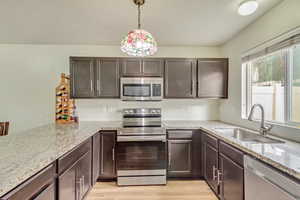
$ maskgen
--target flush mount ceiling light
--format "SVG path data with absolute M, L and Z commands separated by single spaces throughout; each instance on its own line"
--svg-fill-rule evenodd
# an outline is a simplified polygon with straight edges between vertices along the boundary
M 258 2 L 255 0 L 249 0 L 245 1 L 240 4 L 238 9 L 238 13 L 243 16 L 251 15 L 252 14 L 257 10 L 258 6 Z
M 141 7 L 145 2 L 145 0 L 133 0 L 134 2 L 138 7 L 138 29 L 135 29 L 131 31 L 125 36 L 121 42 L 121 50 L 125 53 L 131 56 L 137 56 L 141 57 L 148 56 L 155 54 L 157 51 L 157 44 L 153 36 L 148 32 L 142 29 L 141 28 L 141 24 L 140 20 L 141 16 Z

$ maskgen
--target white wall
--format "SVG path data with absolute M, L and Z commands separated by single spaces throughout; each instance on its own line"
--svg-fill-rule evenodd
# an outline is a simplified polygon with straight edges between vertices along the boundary
M 166 99 L 160 102 L 124 102 L 120 100 L 104 100 L 84 99 L 81 100 L 76 100 L 76 104 L 78 107 L 78 113 L 81 121 L 94 121 L 101 120 L 105 121 L 116 120 L 122 120 L 122 114 L 121 112 L 123 108 L 162 108 L 162 116 L 163 120 L 219 120 L 219 100 L 201 100 L 203 99 L 188 100 Z
M 229 81 L 229 99 L 222 102 L 220 109 L 220 119 L 224 121 L 243 125 L 244 126 L 257 129 L 258 125 L 241 119 L 241 55 L 246 51 L 270 39 L 275 37 L 300 25 L 300 0 L 285 0 L 267 13 L 255 22 L 249 26 L 224 45 L 222 47 L 223 55 L 230 58 Z M 273 133 L 279 136 L 300 141 L 300 130 L 296 129 L 280 127 L 276 126 L 273 130 Z
M 62 72 L 69 73 L 69 56 L 97 56 L 102 57 L 125 56 L 120 51 L 118 46 L 101 46 L 55 45 L 10 45 L 2 44 L 0 47 L 0 121 L 5 121 L 7 120 L 11 122 L 11 127 L 10 131 L 19 131 L 54 122 L 55 114 L 55 94 L 54 90 L 58 83 Z M 170 106 L 161 106 L 168 109 L 172 113 L 176 113 L 174 116 L 169 114 L 164 117 L 170 119 L 175 116 L 176 120 L 179 116 L 186 117 L 191 115 L 181 115 L 184 110 L 194 114 L 195 119 L 216 119 L 218 116 L 218 101 L 199 100 L 193 101 L 180 100 L 171 102 Z M 117 100 L 94 100 L 92 101 L 83 101 L 79 108 L 82 115 L 82 119 L 88 119 L 87 114 L 91 113 L 93 120 L 99 119 L 100 120 L 108 117 L 117 116 L 112 110 L 116 104 L 120 107 L 128 107 L 126 105 Z M 159 47 L 159 51 L 156 57 L 220 57 L 220 49 L 215 47 Z M 102 112 L 97 113 L 98 110 Z

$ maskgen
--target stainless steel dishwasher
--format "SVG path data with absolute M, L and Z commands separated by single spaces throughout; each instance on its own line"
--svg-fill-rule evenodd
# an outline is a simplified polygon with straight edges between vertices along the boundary
M 245 200 L 300 200 L 300 184 L 293 180 L 282 174 L 276 170 L 261 162 L 248 156 L 244 156 L 245 172 Z

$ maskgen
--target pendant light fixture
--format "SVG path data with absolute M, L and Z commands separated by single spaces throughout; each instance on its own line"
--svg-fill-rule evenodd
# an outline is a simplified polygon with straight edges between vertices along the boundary
M 145 0 L 133 0 L 134 2 L 138 7 L 138 29 L 135 29 L 131 31 L 125 36 L 121 42 L 121 50 L 125 53 L 131 56 L 137 56 L 141 57 L 148 56 L 155 54 L 157 51 L 157 44 L 154 38 L 150 33 L 145 30 L 141 29 L 141 7 L 145 2 Z

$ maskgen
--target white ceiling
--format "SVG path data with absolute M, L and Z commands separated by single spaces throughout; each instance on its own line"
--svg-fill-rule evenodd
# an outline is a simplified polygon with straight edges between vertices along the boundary
M 136 7 L 131 0 L 0 0 L 0 43 L 21 43 L 44 44 L 104 44 L 112 45 L 119 44 L 123 36 L 131 29 L 136 28 L 137 21 L 136 17 L 137 13 Z M 253 15 L 245 17 L 239 16 L 236 11 L 239 4 L 242 0 L 146 0 L 146 3 L 142 10 L 142 27 L 152 33 L 155 37 L 160 45 L 204 45 L 209 46 L 222 44 L 231 38 L 245 27 L 283 0 L 258 0 L 260 4 L 258 11 Z

